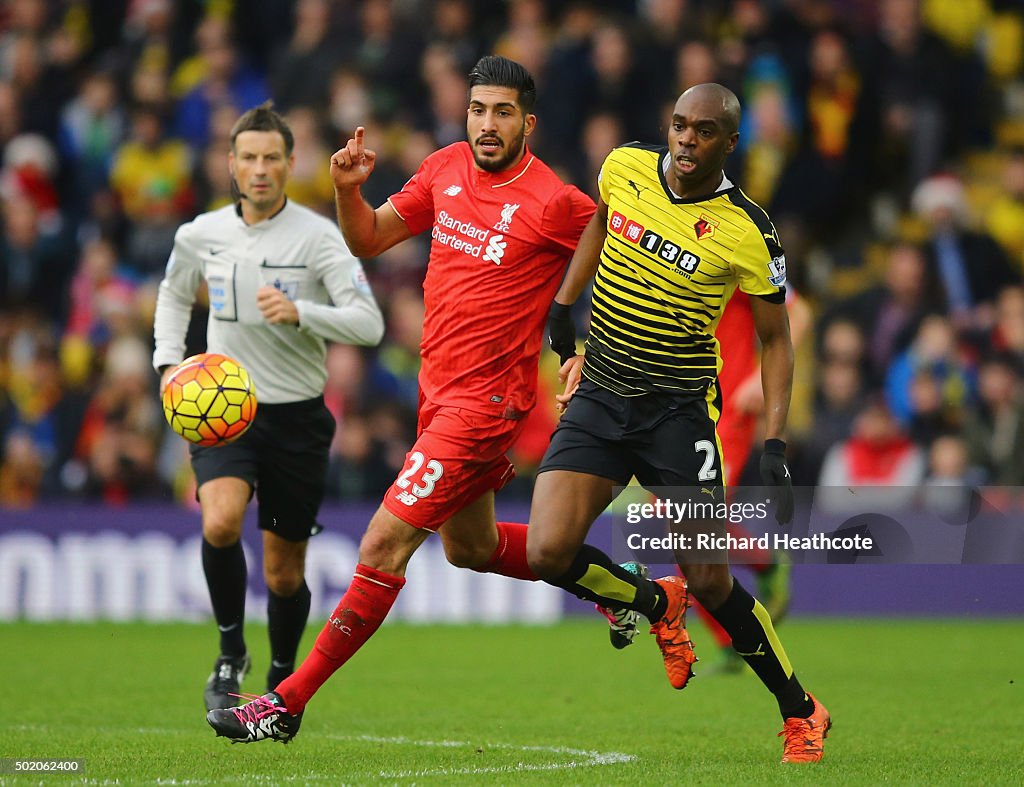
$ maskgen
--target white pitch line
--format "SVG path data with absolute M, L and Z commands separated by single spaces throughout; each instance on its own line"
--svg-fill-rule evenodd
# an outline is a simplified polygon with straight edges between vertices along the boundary
M 395 771 L 381 771 L 378 775 L 382 778 L 408 778 L 441 775 L 475 775 L 495 773 L 509 773 L 535 771 L 549 771 L 611 765 L 634 761 L 637 756 L 618 752 L 601 752 L 556 746 L 535 746 L 498 743 L 474 744 L 470 742 L 445 740 L 437 741 L 411 739 L 403 736 L 337 735 L 323 735 L 330 738 L 341 740 L 359 740 L 368 742 L 443 748 L 470 747 L 481 746 L 485 748 L 522 752 L 535 752 L 572 757 L 567 761 L 537 764 L 520 763 L 482 767 L 451 767 L 417 770 Z
M 344 735 L 326 733 L 318 736 L 334 740 L 348 740 L 408 746 L 443 748 L 479 748 L 526 753 L 544 753 L 571 758 L 563 761 L 544 763 L 519 763 L 481 767 L 450 767 L 416 770 L 380 771 L 376 777 L 387 779 L 401 779 L 434 776 L 446 776 L 551 771 L 612 765 L 635 761 L 636 755 L 617 752 L 602 752 L 559 746 L 522 745 L 490 742 L 486 743 L 448 740 L 421 740 L 400 736 Z M 337 774 L 262 774 L 248 773 L 243 777 L 252 783 L 337 782 Z M 179 787 L 220 784 L 222 779 L 202 778 L 189 779 L 159 778 L 147 783 Z M 121 779 L 106 779 L 84 776 L 68 783 L 86 785 L 120 785 Z M 136 733 L 146 735 L 184 734 L 189 732 L 181 729 L 143 728 L 135 728 Z M 47 725 L 19 725 L 13 729 L 21 731 L 35 731 L 48 729 Z M 346 774 L 350 777 L 367 776 L 371 774 Z M 98 732 L 106 732 L 105 728 L 98 728 Z

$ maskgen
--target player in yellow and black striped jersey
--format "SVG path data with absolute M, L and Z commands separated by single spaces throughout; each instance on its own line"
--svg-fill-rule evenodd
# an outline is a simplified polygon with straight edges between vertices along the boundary
M 726 178 L 712 196 L 693 200 L 674 195 L 666 179 L 667 148 L 633 144 L 614 149 L 603 164 L 599 181 L 601 198 L 608 207 L 607 233 L 594 283 L 591 330 L 587 341 L 584 377 L 624 397 L 662 391 L 703 398 L 716 379 L 720 361 L 714 330 L 727 301 L 738 285 L 748 294 L 784 303 L 785 259 L 776 231 L 765 213 Z
M 724 500 L 721 447 L 715 430 L 721 400 L 716 379 L 721 361 L 713 329 L 736 287 L 748 294 L 760 343 L 767 440 L 761 466 L 762 482 L 772 487 L 780 523 L 793 517 L 793 496 L 783 443 L 792 385 L 793 353 L 785 302 L 785 257 L 777 234 L 766 214 L 725 176 L 724 164 L 739 138 L 739 102 L 731 91 L 717 84 L 703 84 L 684 91 L 675 104 L 665 148 L 631 144 L 612 150 L 601 169 L 599 205 L 579 244 L 550 312 L 551 346 L 562 356 L 566 409 L 538 472 L 527 542 L 529 564 L 540 578 L 598 604 L 615 626 L 635 629 L 639 613 L 649 617 L 673 687 L 686 686 L 695 656 L 684 624 L 688 593 L 692 593 L 732 638 L 734 648 L 775 696 L 784 720 L 784 763 L 821 760 L 824 736 L 832 722 L 825 708 L 802 689 L 765 608 L 733 579 L 724 552 L 713 565 L 676 552 L 689 589 L 674 576 L 652 581 L 615 565 L 607 555 L 584 542 L 590 526 L 632 476 L 644 487 L 681 487 Z M 575 356 L 575 337 L 567 312 L 593 278 L 592 324 L 584 356 Z

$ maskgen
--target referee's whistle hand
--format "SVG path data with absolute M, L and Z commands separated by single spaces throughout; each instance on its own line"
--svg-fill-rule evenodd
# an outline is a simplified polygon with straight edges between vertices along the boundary
M 263 286 L 257 292 L 257 305 L 266 321 L 272 325 L 283 324 L 297 325 L 299 321 L 298 311 L 295 305 L 283 292 L 272 286 Z

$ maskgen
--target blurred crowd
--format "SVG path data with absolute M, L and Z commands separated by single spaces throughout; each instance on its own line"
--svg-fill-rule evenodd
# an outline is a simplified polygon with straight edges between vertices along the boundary
M 240 112 L 271 97 L 296 132 L 296 168 L 287 193 L 299 202 L 333 216 L 328 157 L 361 124 L 379 159 L 365 194 L 376 205 L 398 189 L 432 150 L 464 137 L 468 70 L 483 53 L 500 53 L 524 63 L 537 76 L 539 122 L 530 146 L 569 180 L 595 195 L 597 170 L 610 148 L 627 141 L 663 142 L 671 102 L 689 85 L 714 80 L 733 88 L 745 106 L 740 145 L 726 172 L 774 217 L 787 251 L 791 283 L 815 310 L 814 336 L 799 351 L 791 443 L 794 479 L 801 484 L 1024 484 L 1024 13 L 1016 0 L 307 0 L 253 4 L 232 0 L 2 0 L 0 21 L 0 507 L 27 506 L 42 499 L 123 501 L 175 497 L 187 504 L 194 492 L 184 444 L 164 425 L 150 359 L 155 291 L 179 224 L 230 201 L 227 134 Z M 330 347 L 327 401 L 338 422 L 328 495 L 337 500 L 377 499 L 397 472 L 413 435 L 427 242 L 420 237 L 366 264 L 387 319 L 387 337 L 379 348 Z M 547 351 L 542 361 L 542 399 L 514 456 L 520 475 L 509 493 L 525 496 L 554 423 L 555 360 Z M 200 301 L 189 334 L 189 350 L 203 351 L 206 313 Z

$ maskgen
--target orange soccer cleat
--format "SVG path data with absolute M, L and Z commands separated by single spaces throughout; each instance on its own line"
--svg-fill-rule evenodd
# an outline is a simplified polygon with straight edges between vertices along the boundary
M 678 576 L 668 576 L 655 581 L 668 597 L 668 604 L 663 617 L 650 627 L 650 633 L 654 634 L 663 657 L 666 672 L 672 686 L 677 689 L 684 689 L 692 674 L 692 665 L 698 660 L 688 633 L 685 627 L 685 618 L 687 607 L 691 605 L 685 579 Z
M 781 763 L 792 763 L 819 762 L 823 756 L 823 740 L 827 737 L 832 724 L 831 718 L 826 708 L 812 695 L 807 693 L 815 708 L 809 718 L 787 718 L 784 723 L 784 728 L 777 736 L 784 736 L 784 752 Z

